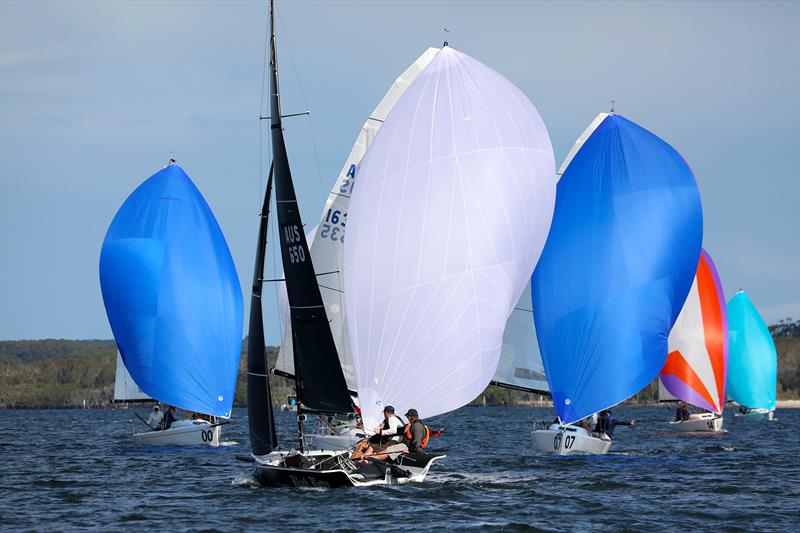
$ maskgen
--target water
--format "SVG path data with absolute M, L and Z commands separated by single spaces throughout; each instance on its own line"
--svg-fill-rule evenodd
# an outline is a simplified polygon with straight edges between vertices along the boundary
M 548 409 L 468 407 L 431 421 L 431 426 L 446 425 L 446 435 L 432 441 L 432 448 L 449 456 L 435 466 L 424 484 L 328 490 L 314 489 L 270 489 L 254 486 L 249 475 L 251 467 L 234 459 L 234 454 L 247 451 L 246 411 L 235 410 L 233 424 L 224 427 L 222 448 L 151 448 L 134 445 L 128 437 L 130 412 L 119 410 L 0 411 L 0 528 L 14 530 L 91 529 L 102 531 L 151 528 L 174 531 L 199 530 L 393 530 L 384 526 L 407 519 L 415 530 L 492 528 L 557 530 L 599 528 L 618 530 L 663 529 L 796 530 L 800 514 L 800 410 L 778 410 L 776 422 L 748 423 L 735 421 L 728 410 L 725 435 L 677 436 L 663 431 L 672 411 L 665 408 L 616 409 L 615 416 L 638 419 L 636 428 L 618 427 L 612 451 L 608 456 L 560 458 L 528 454 L 531 420 L 553 417 Z M 281 432 L 288 438 L 292 422 L 290 413 L 280 413 Z

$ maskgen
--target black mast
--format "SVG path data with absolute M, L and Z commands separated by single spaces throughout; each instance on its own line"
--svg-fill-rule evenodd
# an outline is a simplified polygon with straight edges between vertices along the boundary
M 247 383 L 247 400 L 251 450 L 254 455 L 266 455 L 278 446 L 272 407 L 266 360 L 261 296 L 262 292 L 265 253 L 267 236 L 269 209 L 273 177 L 273 169 L 271 165 L 260 218 L 260 223 L 251 296 L 248 342 Z
M 277 70 L 274 3 L 270 1 L 271 20 L 271 116 L 270 120 L 277 216 L 281 254 L 289 305 L 292 330 L 297 400 L 302 409 L 329 413 L 349 413 L 353 409 L 321 296 L 304 232 L 291 175 L 282 129 Z

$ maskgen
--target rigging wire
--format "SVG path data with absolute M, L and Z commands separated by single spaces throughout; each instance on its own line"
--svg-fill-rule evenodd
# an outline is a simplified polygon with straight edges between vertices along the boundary
M 282 31 L 283 37 L 290 60 L 294 74 L 305 109 L 310 109 L 297 68 L 288 38 L 288 34 L 285 29 L 283 22 L 282 17 L 276 17 L 279 23 Z M 315 161 L 319 188 L 324 198 L 327 198 L 329 192 L 324 186 L 319 159 L 316 140 L 310 114 L 307 117 L 307 124 L 309 129 L 313 155 Z

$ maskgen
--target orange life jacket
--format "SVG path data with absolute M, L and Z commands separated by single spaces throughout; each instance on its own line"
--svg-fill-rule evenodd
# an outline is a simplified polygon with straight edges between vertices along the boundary
M 428 426 L 421 422 L 418 419 L 415 423 L 419 422 L 423 427 L 425 431 L 425 434 L 420 445 L 420 448 L 425 449 L 431 436 L 431 432 Z M 413 442 L 413 435 L 412 428 L 413 424 L 409 424 L 406 426 L 405 437 L 409 442 Z

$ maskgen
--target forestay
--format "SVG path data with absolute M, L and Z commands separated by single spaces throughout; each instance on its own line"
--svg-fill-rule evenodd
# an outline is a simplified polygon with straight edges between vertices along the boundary
M 413 406 L 426 418 L 463 406 L 483 391 L 496 371 L 505 324 L 541 252 L 552 217 L 555 188 L 555 168 L 550 138 L 536 109 L 516 87 L 489 67 L 449 47 L 444 47 L 398 100 L 358 169 L 350 205 L 344 261 L 345 308 L 360 402 L 366 427 L 374 427 L 384 405 L 393 404 L 401 413 Z
M 693 284 L 681 311 L 669 335 L 669 352 L 665 365 L 660 374 L 660 399 L 680 399 L 700 408 L 717 413 L 722 413 L 725 399 L 725 385 L 728 354 L 728 328 L 723 289 L 712 260 L 705 251 L 701 251 L 701 256 Z M 669 394 L 662 396 L 662 390 Z
M 773 339 L 764 321 L 744 291 L 740 290 L 727 305 L 729 333 L 729 361 L 727 385 L 730 399 L 743 406 L 753 408 L 774 409 L 776 400 L 777 372 L 777 354 Z
M 118 211 L 107 232 L 100 256 L 100 282 L 107 315 L 126 368 L 143 391 L 159 401 L 185 409 L 225 417 L 230 416 L 241 349 L 243 313 L 242 293 L 232 258 L 222 233 L 209 207 L 191 180 L 177 164 L 171 164 L 149 178 L 133 192 Z
M 658 137 L 617 114 L 598 117 L 580 139 L 559 183 L 555 213 L 547 244 L 532 279 L 533 308 L 539 345 L 556 410 L 562 421 L 569 423 L 614 405 L 638 392 L 657 376 L 667 357 L 667 336 L 690 289 L 699 258 L 702 235 L 702 215 L 698 188 L 689 168 L 679 153 Z
M 126 368 L 119 352 L 118 352 L 116 360 L 115 382 L 114 391 L 114 402 L 127 402 L 152 400 L 136 383 L 130 375 Z
M 356 169 L 390 111 L 409 85 L 428 64 L 437 52 L 438 48 L 429 48 L 397 78 L 364 124 L 325 204 L 319 223 L 307 236 L 320 290 L 347 385 L 350 390 L 356 390 L 356 381 L 344 318 L 342 283 L 343 246 L 351 193 L 355 179 Z M 284 328 L 284 336 L 275 368 L 278 373 L 290 376 L 294 375 L 294 368 L 291 325 L 288 319 L 288 303 L 286 299 L 285 286 L 282 282 L 279 296 Z

